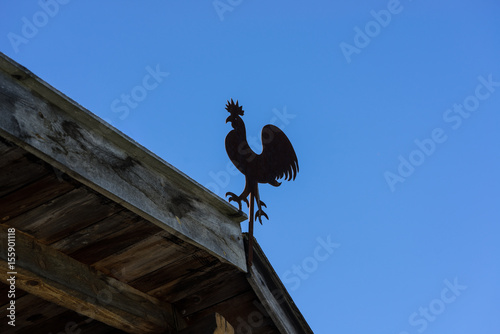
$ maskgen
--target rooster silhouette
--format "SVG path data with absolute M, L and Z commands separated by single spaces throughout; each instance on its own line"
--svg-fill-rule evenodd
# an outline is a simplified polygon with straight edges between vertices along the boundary
M 264 202 L 260 200 L 258 187 L 258 183 L 267 183 L 277 187 L 282 183 L 276 180 L 283 178 L 288 181 L 293 179 L 294 180 L 299 169 L 298 160 L 292 145 L 286 135 L 276 126 L 269 124 L 262 129 L 262 143 L 263 149 L 261 154 L 256 154 L 250 147 L 247 141 L 245 125 L 241 117 L 245 114 L 241 106 L 231 100 L 227 102 L 226 109 L 231 115 L 226 119 L 226 123 L 230 122 L 233 128 L 226 137 L 225 142 L 226 151 L 230 159 L 240 172 L 244 174 L 246 178 L 246 184 L 243 192 L 238 196 L 230 192 L 226 192 L 226 197 L 229 196 L 229 202 L 234 201 L 238 203 L 240 211 L 243 200 L 249 207 L 255 197 L 258 208 L 255 216 L 262 225 L 262 216 L 269 219 L 266 213 L 262 209 L 262 207 L 267 207 Z M 250 204 L 247 198 L 250 194 Z
M 287 136 L 276 126 L 269 124 L 263 127 L 261 136 L 263 149 L 261 154 L 256 154 L 250 147 L 247 141 L 245 125 L 241 117 L 245 114 L 241 105 L 240 107 L 237 100 L 235 104 L 232 98 L 231 102 L 227 102 L 226 109 L 231 115 L 226 119 L 226 123 L 230 122 L 233 128 L 228 134 L 225 139 L 225 145 L 227 153 L 230 159 L 239 171 L 245 175 L 246 183 L 243 192 L 238 196 L 231 192 L 226 192 L 226 197 L 229 196 L 229 202 L 234 201 L 238 203 L 239 209 L 241 212 L 242 202 L 245 202 L 249 208 L 249 229 L 250 239 L 249 254 L 251 254 L 253 239 L 254 199 L 257 204 L 258 209 L 254 216 L 262 225 L 262 216 L 269 218 L 262 208 L 268 206 L 260 199 L 258 185 L 260 183 L 266 183 L 278 187 L 281 183 L 277 179 L 294 180 L 299 170 L 298 160 L 294 150 Z M 251 265 L 251 255 L 249 255 L 249 265 Z M 246 198 L 250 195 L 250 201 Z

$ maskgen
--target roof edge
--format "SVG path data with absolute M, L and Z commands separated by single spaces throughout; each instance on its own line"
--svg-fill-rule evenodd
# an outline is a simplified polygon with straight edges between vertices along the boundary
M 26 68 L 0 53 L 0 78 L 2 110 L 0 114 L 0 135 L 95 190 L 171 233 L 192 244 L 208 251 L 223 261 L 234 265 L 243 271 L 247 271 L 240 223 L 247 218 L 234 207 L 162 159 L 81 106 L 42 80 Z
M 272 266 L 258 242 L 254 238 L 253 249 L 253 264 L 249 269 L 249 274 L 247 278 L 249 282 L 262 304 L 273 320 L 273 321 L 282 333 L 291 334 L 295 333 L 300 334 L 305 333 L 312 334 L 313 332 L 305 319 Z M 245 248 L 248 248 L 248 233 L 244 233 Z

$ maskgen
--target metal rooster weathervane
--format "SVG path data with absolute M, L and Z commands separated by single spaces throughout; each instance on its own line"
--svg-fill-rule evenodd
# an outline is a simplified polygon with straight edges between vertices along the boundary
M 252 264 L 253 240 L 253 223 L 256 218 L 262 225 L 262 217 L 269 218 L 262 208 L 268 206 L 260 199 L 258 185 L 260 183 L 267 183 L 276 187 L 281 184 L 277 179 L 294 180 L 299 169 L 297 157 L 290 141 L 281 129 L 273 125 L 269 124 L 263 127 L 261 136 L 263 149 L 261 154 L 255 154 L 247 142 L 245 125 L 241 117 L 244 113 L 243 108 L 232 100 L 226 104 L 226 109 L 230 114 L 225 123 L 230 122 L 233 128 L 225 138 L 225 145 L 228 156 L 239 171 L 245 175 L 246 183 L 243 192 L 238 196 L 230 191 L 225 194 L 229 197 L 229 202 L 233 201 L 237 202 L 241 212 L 242 202 L 246 203 L 249 208 L 249 239 L 247 263 L 249 268 Z M 254 213 L 254 201 L 257 205 L 258 211 Z

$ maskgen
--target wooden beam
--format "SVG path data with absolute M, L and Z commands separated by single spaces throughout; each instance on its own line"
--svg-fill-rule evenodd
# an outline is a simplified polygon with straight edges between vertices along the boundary
M 0 135 L 82 183 L 183 240 L 206 250 L 221 260 L 232 264 L 246 272 L 246 262 L 239 223 L 246 218 L 237 209 L 123 134 L 53 88 L 17 63 L 0 53 Z
M 174 330 L 176 320 L 174 308 L 169 304 L 163 303 L 152 297 L 73 259 L 49 246 L 40 243 L 35 238 L 20 231 L 15 231 L 15 246 L 16 261 L 14 269 L 10 268 L 7 261 L 8 248 L 7 241 L 8 226 L 0 224 L 0 278 L 4 283 L 11 275 L 6 273 L 14 271 L 16 287 L 54 303 L 129 333 L 161 333 Z
M 313 333 L 276 273 L 269 262 L 263 251 L 257 242 L 254 242 L 254 260 L 253 264 L 249 269 L 249 273 L 247 279 L 253 290 L 258 297 L 260 306 L 267 312 L 280 332 L 292 334 Z M 248 245 L 248 234 L 245 234 L 245 244 Z
M 233 327 L 223 316 L 218 313 L 213 313 L 197 322 L 189 327 L 177 332 L 177 334 L 234 334 L 235 332 Z

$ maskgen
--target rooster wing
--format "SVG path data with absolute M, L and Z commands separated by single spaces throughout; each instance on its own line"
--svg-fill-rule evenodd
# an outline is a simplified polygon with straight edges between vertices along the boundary
M 278 186 L 281 184 L 276 180 L 283 178 L 288 181 L 293 179 L 294 180 L 299 169 L 298 160 L 292 145 L 287 137 L 281 129 L 273 125 L 269 124 L 262 129 L 262 144 L 263 148 L 262 152 L 258 157 L 258 182 L 263 183 L 269 183 L 274 186 Z

